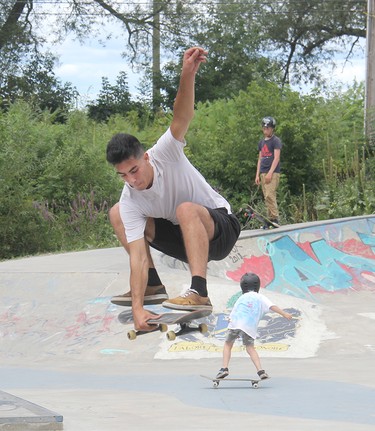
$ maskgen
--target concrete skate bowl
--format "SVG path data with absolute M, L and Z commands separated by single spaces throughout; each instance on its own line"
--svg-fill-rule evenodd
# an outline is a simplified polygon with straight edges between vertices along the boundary
M 207 345 L 200 339 L 201 345 L 193 344 L 189 340 L 173 346 L 174 351 L 181 350 L 185 353 L 191 349 L 191 357 L 195 357 L 199 349 L 203 356 L 221 355 L 224 336 L 231 307 L 241 293 L 239 289 L 239 280 L 244 272 L 256 272 L 261 280 L 261 291 L 294 315 L 293 321 L 288 321 L 277 315 L 266 315 L 260 324 L 257 348 L 262 351 L 262 356 L 301 357 L 314 356 L 324 340 L 335 339 L 353 333 L 352 350 L 375 350 L 374 343 L 368 328 L 374 326 L 370 320 L 375 319 L 374 309 L 371 305 L 374 299 L 375 281 L 375 237 L 374 233 L 375 215 L 292 225 L 270 230 L 244 231 L 227 259 L 220 262 L 210 262 L 209 267 L 210 296 L 214 301 L 216 312 L 211 323 L 211 337 Z M 181 263 L 164 256 L 164 262 L 171 267 L 185 267 Z M 247 356 L 240 344 L 237 349 L 240 355 Z M 215 278 L 220 279 L 220 288 L 215 288 Z M 162 358 L 168 355 L 158 353 Z
M 261 278 L 262 291 L 278 305 L 290 311 L 295 317 L 292 322 L 272 313 L 266 315 L 260 325 L 257 346 L 263 357 L 305 358 L 315 356 L 325 340 L 335 340 L 356 330 L 356 335 L 346 349 L 373 349 L 372 341 L 365 341 L 357 334 L 368 333 L 368 327 L 375 315 L 371 306 L 375 284 L 374 226 L 375 216 L 368 216 L 288 226 L 273 230 L 244 231 L 227 259 L 219 262 L 210 262 L 208 280 L 210 297 L 214 306 L 214 313 L 205 320 L 209 328 L 208 334 L 191 333 L 171 343 L 160 333 L 149 334 L 134 341 L 127 340 L 126 331 L 131 328 L 120 324 L 117 317 L 123 309 L 110 303 L 111 296 L 126 290 L 129 277 L 129 269 L 124 251 L 120 248 L 98 250 L 18 259 L 0 263 L 0 280 L 1 296 L 0 311 L 1 337 L 0 354 L 3 364 L 20 365 L 31 363 L 64 367 L 73 364 L 80 366 L 97 366 L 101 361 L 122 364 L 132 357 L 148 353 L 158 359 L 212 358 L 220 357 L 231 307 L 240 293 L 239 280 L 244 272 L 256 272 Z M 158 270 L 171 295 L 189 287 L 190 276 L 185 265 L 157 252 L 154 256 Z M 247 356 L 240 343 L 233 348 L 234 356 Z M 346 323 L 342 318 L 343 311 L 347 317 L 349 310 L 356 325 Z
M 269 231 L 244 231 L 227 260 L 209 263 L 208 286 L 215 312 L 207 319 L 209 330 L 207 334 L 191 333 L 170 343 L 162 333 L 152 333 L 129 342 L 125 332 L 132 327 L 120 324 L 117 317 L 123 309 L 110 303 L 111 296 L 126 291 L 129 278 L 128 260 L 122 248 L 116 248 L 16 259 L 0 263 L 0 377 L 1 383 L 0 400 L 0 425 L 11 422 L 24 431 L 25 415 L 32 421 L 32 428 L 46 416 L 52 426 L 47 429 L 62 429 L 62 416 L 66 431 L 106 430 L 133 429 L 169 429 L 171 411 L 175 412 L 179 430 L 234 427 L 241 429 L 249 422 L 267 430 L 373 430 L 375 425 L 373 409 L 374 389 L 373 367 L 375 350 L 374 299 L 375 270 L 374 249 L 375 241 L 374 230 L 375 216 L 370 216 L 288 226 Z M 262 280 L 262 292 L 283 308 L 289 309 L 296 319 L 288 321 L 273 313 L 267 314 L 261 322 L 256 347 L 271 378 L 254 391 L 246 386 L 226 384 L 217 390 L 199 374 L 212 375 L 220 368 L 223 345 L 230 309 L 240 293 L 239 278 L 247 271 L 257 272 Z M 155 264 L 171 296 L 189 287 L 190 275 L 185 265 L 154 252 Z M 232 375 L 246 376 L 254 370 L 239 341 L 234 347 L 231 369 Z M 27 411 L 26 397 L 33 404 Z M 10 398 L 9 392 L 23 399 Z

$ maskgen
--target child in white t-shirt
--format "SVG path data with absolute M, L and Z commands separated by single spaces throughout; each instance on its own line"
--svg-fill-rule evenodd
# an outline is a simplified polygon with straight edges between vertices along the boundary
M 254 347 L 254 341 L 257 336 L 257 330 L 259 322 L 264 314 L 271 310 L 290 320 L 293 316 L 272 303 L 267 297 L 259 293 L 260 285 L 260 279 L 255 273 L 245 273 L 240 280 L 240 284 L 243 294 L 236 302 L 230 314 L 227 335 L 223 350 L 223 365 L 215 378 L 226 378 L 229 374 L 228 366 L 231 358 L 231 354 L 232 348 L 236 339 L 241 336 L 247 352 L 255 366 L 260 379 L 265 379 L 269 377 L 266 372 L 262 369 L 259 356 Z

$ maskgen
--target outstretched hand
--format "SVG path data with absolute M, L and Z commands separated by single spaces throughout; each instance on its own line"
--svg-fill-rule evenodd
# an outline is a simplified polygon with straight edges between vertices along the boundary
M 207 61 L 207 57 L 208 51 L 207 51 L 200 47 L 191 47 L 185 51 L 183 58 L 183 71 L 190 73 L 196 73 L 199 68 L 201 63 L 205 63 Z

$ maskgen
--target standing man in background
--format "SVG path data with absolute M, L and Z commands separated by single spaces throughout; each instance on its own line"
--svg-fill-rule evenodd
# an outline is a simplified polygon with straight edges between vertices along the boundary
M 259 155 L 255 180 L 255 183 L 262 186 L 262 190 L 267 208 L 267 216 L 274 223 L 279 224 L 279 214 L 276 196 L 280 178 L 280 156 L 282 145 L 281 140 L 273 133 L 277 123 L 273 117 L 267 116 L 262 119 L 262 129 L 264 137 L 258 144 Z

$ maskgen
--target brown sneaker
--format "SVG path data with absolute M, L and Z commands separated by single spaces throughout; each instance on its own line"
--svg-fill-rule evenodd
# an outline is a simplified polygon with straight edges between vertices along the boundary
M 144 305 L 159 304 L 168 299 L 168 295 L 163 284 L 158 286 L 147 286 L 146 288 L 144 300 Z M 124 294 L 111 297 L 111 302 L 114 304 L 124 306 L 131 306 L 132 304 L 131 292 L 130 291 Z
M 197 294 L 194 290 L 189 289 L 183 294 L 175 298 L 164 301 L 162 305 L 167 308 L 175 309 L 180 310 L 188 310 L 186 311 L 193 310 L 191 311 L 198 310 L 207 309 L 212 310 L 212 305 L 208 297 L 202 297 Z

